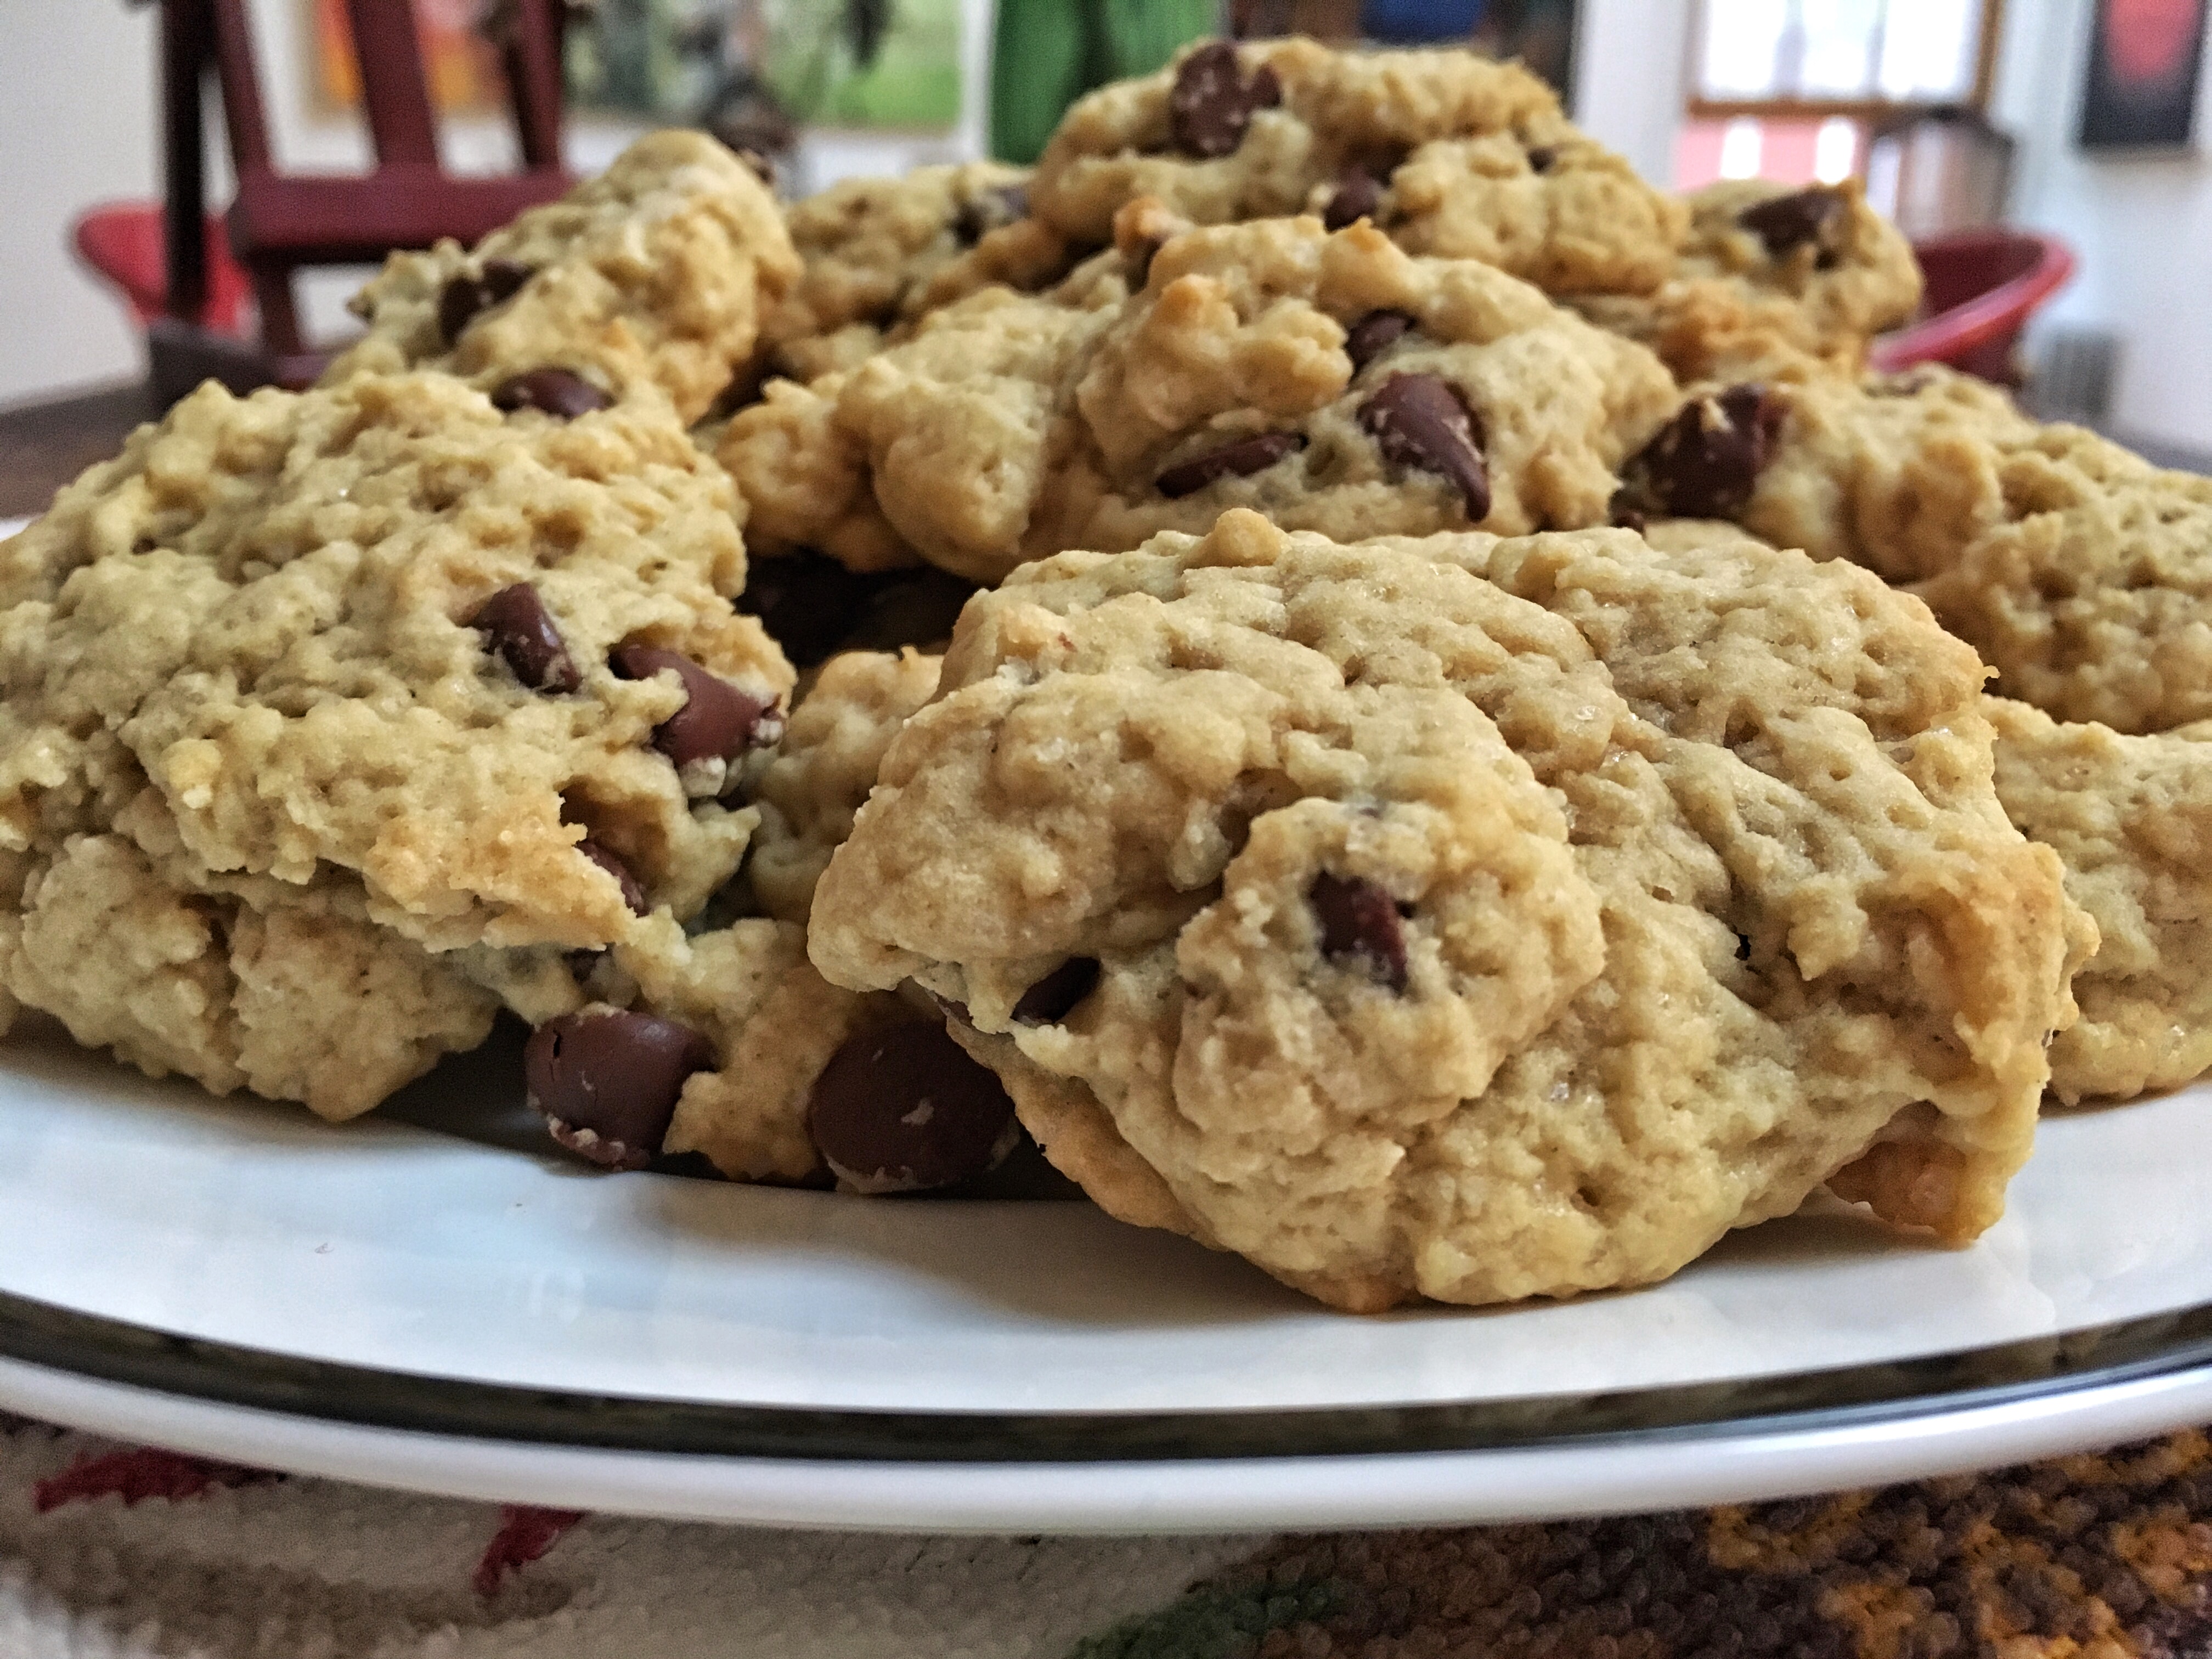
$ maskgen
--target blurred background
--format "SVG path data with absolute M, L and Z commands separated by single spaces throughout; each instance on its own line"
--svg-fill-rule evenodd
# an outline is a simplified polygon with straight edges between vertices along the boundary
M 1579 122 L 1656 181 L 1686 190 L 1723 177 L 1863 182 L 1872 200 L 1917 238 L 1996 223 L 2048 233 L 2079 257 L 2075 278 L 2036 315 L 2021 349 L 2039 408 L 2098 423 L 2172 459 L 2212 457 L 2212 321 L 2203 298 L 2212 261 L 2212 172 L 2202 149 L 2206 0 L 542 0 L 563 9 L 562 161 L 588 173 L 649 125 L 694 123 L 774 161 L 780 189 L 802 195 L 842 178 L 988 154 L 1031 160 L 1065 102 L 1098 81 L 1151 70 L 1196 34 L 1306 33 L 1340 42 L 1455 41 L 1522 58 L 1559 85 Z M 8 233 L 0 263 L 0 410 L 140 382 L 145 371 L 145 324 L 72 245 L 88 209 L 159 204 L 165 180 L 161 39 L 186 4 L 240 7 L 258 71 L 263 129 L 276 169 L 353 173 L 373 162 L 344 0 L 0 0 L 8 52 L 0 72 L 0 191 Z M 455 174 L 507 173 L 520 162 L 501 64 L 528 0 L 414 0 L 420 47 L 438 117 L 438 158 Z M 343 302 L 366 267 L 303 272 L 301 331 L 318 342 L 344 334 Z M 199 115 L 210 209 L 228 201 L 232 181 L 221 98 L 210 76 Z M 230 294 L 246 330 L 252 296 Z

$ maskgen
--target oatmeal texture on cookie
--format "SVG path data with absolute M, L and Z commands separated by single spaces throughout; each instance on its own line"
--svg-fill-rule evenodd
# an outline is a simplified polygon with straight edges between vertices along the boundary
M 1070 554 L 1027 568 L 963 614 L 935 701 L 891 742 L 877 789 L 817 889 L 809 950 L 830 979 L 860 988 L 915 980 L 958 1005 L 1048 1153 L 1130 1219 L 1170 1220 L 1339 1306 L 1373 1310 L 1418 1295 L 1477 1304 L 1663 1278 L 1731 1228 L 1789 1211 L 1829 1178 L 1897 1221 L 1961 1240 L 1989 1225 L 2030 1142 L 2048 1032 L 2067 1018 L 2068 916 L 2054 856 L 2022 841 L 1996 805 L 1973 654 L 1866 574 L 1756 546 L 1665 556 L 1616 531 L 1502 540 L 1474 534 L 1340 546 L 1233 512 L 1202 542 L 1172 534 L 1122 556 Z
M 1689 198 L 1690 232 L 1665 282 L 1647 294 L 1598 294 L 1573 301 L 1591 320 L 1649 344 L 1685 382 L 1748 373 L 1757 365 L 1794 360 L 1856 374 L 1873 336 L 1910 320 L 1921 297 L 1922 276 L 1909 244 L 1897 228 L 1867 204 L 1856 181 L 1800 189 L 1762 180 L 1737 180 L 1711 185 Z
M 917 167 L 897 179 L 848 179 L 788 207 L 786 225 L 804 265 L 799 278 L 765 325 L 775 371 L 804 380 L 854 366 L 904 323 L 984 287 L 1000 284 L 1030 292 L 1054 283 L 1075 262 L 1076 249 L 1060 233 L 1027 214 L 1027 170 L 991 161 Z
M 1344 226 L 1366 216 L 1415 252 L 1483 259 L 1553 292 L 1644 292 L 1663 279 L 1684 228 L 1683 210 L 1566 121 L 1551 89 L 1525 69 L 1457 51 L 1339 52 L 1304 39 L 1232 45 L 1215 40 L 1187 47 L 1166 70 L 1096 90 L 1071 106 L 1040 160 L 1030 192 L 1036 216 L 1079 240 L 1103 241 L 1123 204 L 1148 195 L 1198 223 L 1224 223 L 1313 211 Z
M 2000 392 L 1941 369 L 1924 368 L 1857 386 L 1818 380 L 1777 389 L 1785 411 L 1774 452 L 1740 519 L 1769 540 L 1863 563 L 1923 598 L 1946 627 L 1972 644 L 2000 677 L 1995 688 L 2067 721 L 2097 721 L 2124 732 L 2154 732 L 2212 716 L 2212 478 L 2162 469 L 2077 426 L 2039 424 L 2021 415 Z
M 283 1000 L 287 1018 L 340 1036 L 391 987 L 391 1043 L 415 1042 L 412 983 L 481 985 L 535 1020 L 575 1003 L 561 951 L 609 945 L 656 905 L 688 916 L 736 871 L 757 813 L 722 799 L 748 744 L 771 739 L 793 674 L 757 623 L 729 607 L 745 570 L 732 491 L 670 416 L 639 404 L 562 420 L 532 410 L 502 415 L 480 392 L 442 374 L 366 375 L 300 396 L 269 390 L 241 400 L 210 384 L 63 493 L 48 515 L 0 549 L 0 842 L 28 872 L 11 984 L 26 1001 L 220 1087 L 228 1064 L 250 1085 L 343 1115 L 402 1079 L 411 1060 L 361 1043 L 356 1079 L 286 1070 L 228 1030 L 270 1030 L 249 998 Z M 52 949 L 99 878 L 173 915 L 226 919 L 184 963 L 208 999 L 198 1046 L 128 1036 L 134 973 L 174 992 L 178 973 L 145 963 L 53 993 Z M 471 994 L 449 1016 L 476 1025 L 489 1005 Z M 422 1041 L 459 1040 L 434 1020 Z
M 1996 784 L 2008 816 L 2024 834 L 2054 848 L 2063 864 L 2069 895 L 2093 917 L 2101 942 L 2072 981 L 2081 1020 L 2053 1040 L 2051 1091 L 2069 1104 L 2086 1097 L 2118 1099 L 2188 1082 L 2212 1065 L 2212 728 L 2197 726 L 2152 736 L 2124 736 L 2097 724 L 2062 724 L 2022 703 L 1991 697 L 1986 705 L 1997 732 Z
M 793 712 L 781 742 L 753 762 L 745 792 L 762 813 L 745 867 L 749 881 L 763 909 L 775 917 L 804 925 L 811 908 L 816 884 L 836 848 L 849 836 L 854 816 L 876 781 L 884 752 L 906 720 L 931 699 L 938 684 L 940 659 L 909 649 L 900 653 L 850 652 L 831 658 Z
M 838 404 L 848 377 L 839 372 L 805 383 L 781 378 L 768 380 L 758 401 L 737 412 L 716 440 L 714 453 L 748 506 L 747 535 L 755 550 L 767 555 L 819 551 L 858 574 L 891 570 L 923 562 L 878 507 L 872 489 L 866 446 L 837 421 Z
M 1367 225 L 1330 234 L 1311 218 L 1200 228 L 1170 239 L 1150 256 L 1143 287 L 1121 304 L 1085 305 L 990 290 L 930 315 L 913 338 L 831 382 L 771 392 L 769 404 L 733 419 L 720 454 L 750 497 L 777 502 L 777 532 L 788 541 L 825 549 L 865 518 L 860 480 L 896 536 L 945 569 L 988 583 L 1030 558 L 1073 546 L 1129 548 L 1164 527 L 1202 532 L 1227 507 L 1253 507 L 1281 524 L 1343 536 L 1480 526 L 1507 532 L 1605 522 L 1621 460 L 1650 438 L 1679 394 L 1651 355 L 1553 306 L 1539 291 L 1476 261 L 1413 258 Z
M 259 910 L 233 899 L 179 889 L 163 879 L 143 850 L 118 834 L 72 836 L 35 870 L 15 905 L 0 917 L 0 981 L 16 1001 L 55 1014 L 83 1046 L 108 1048 L 154 1077 L 179 1071 L 221 1095 L 243 1086 L 267 1097 L 301 1100 L 328 1120 L 354 1117 L 429 1067 L 441 1054 L 473 1048 L 487 1035 L 498 1000 L 445 959 L 374 925 L 297 906 Z
M 566 372 L 560 395 L 589 404 L 654 388 L 672 401 L 683 420 L 696 420 L 753 356 L 764 319 L 799 278 L 799 262 L 773 197 L 745 162 L 705 133 L 667 130 L 635 141 L 605 170 L 559 201 L 527 210 L 470 250 L 447 240 L 426 252 L 395 253 L 352 303 L 369 332 L 334 362 L 324 380 L 331 384 L 356 374 L 428 367 L 456 374 L 486 392 L 528 397 L 511 389 L 522 376 Z

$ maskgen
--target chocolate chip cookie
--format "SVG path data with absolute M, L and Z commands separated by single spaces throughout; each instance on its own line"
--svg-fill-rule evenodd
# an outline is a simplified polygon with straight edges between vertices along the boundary
M 395 253 L 352 303 L 369 333 L 332 362 L 326 383 L 362 373 L 430 367 L 463 377 L 503 404 L 571 416 L 651 387 L 667 396 L 685 422 L 702 416 L 735 374 L 747 372 L 764 320 L 798 279 L 800 265 L 773 197 L 746 163 L 712 138 L 694 131 L 652 132 L 628 147 L 607 170 L 557 202 L 530 210 L 469 251 L 447 240 L 425 252 Z
M 732 794 L 745 753 L 775 737 L 793 672 L 756 622 L 730 608 L 745 570 L 734 494 L 662 404 L 635 402 L 564 420 L 535 410 L 507 413 L 458 379 L 358 374 L 325 390 L 236 398 L 210 383 L 63 493 L 48 515 L 0 549 L 0 844 L 15 860 L 26 913 L 6 976 L 20 1000 L 62 1011 L 81 1029 L 126 1029 L 141 963 L 76 976 L 61 1006 L 48 939 L 102 879 L 171 920 L 172 951 L 186 953 L 191 915 L 212 929 L 185 955 L 200 987 L 237 985 L 231 1006 L 208 1009 L 206 1030 L 278 1018 L 242 1011 L 245 912 L 289 965 L 262 972 L 299 1044 L 329 1043 L 362 1012 L 323 1006 L 343 955 L 365 961 L 356 983 L 392 982 L 394 1034 L 410 1025 L 414 987 L 463 977 L 539 1020 L 581 1000 L 562 953 L 606 946 L 654 908 L 688 917 L 736 871 L 758 814 Z M 337 1115 L 365 1107 L 386 1085 L 237 1062 L 248 1080 L 293 1076 L 309 1105 Z M 215 1036 L 171 1053 L 225 1051 Z
M 1129 548 L 1163 527 L 1203 531 L 1228 507 L 1254 507 L 1281 524 L 1344 536 L 1477 526 L 1513 532 L 1605 522 L 1621 459 L 1644 444 L 1678 398 L 1665 369 L 1644 349 L 1584 324 L 1533 289 L 1480 262 L 1412 257 L 1367 224 L 1332 234 L 1303 217 L 1199 228 L 1170 239 L 1149 257 L 1141 289 L 1117 305 L 989 290 L 929 315 L 911 340 L 810 388 L 770 386 L 769 401 L 733 418 L 719 453 L 781 538 L 873 558 L 879 520 L 896 539 L 954 573 L 988 583 L 1026 560 L 1072 546 Z
M 1464 52 L 1339 52 L 1301 39 L 1251 43 L 1203 42 L 1184 50 L 1167 70 L 1097 90 L 1071 106 L 1040 160 L 1030 194 L 1036 216 L 1077 240 L 1103 241 L 1123 204 L 1149 195 L 1197 223 L 1213 224 L 1315 211 L 1337 229 L 1367 218 L 1414 252 L 1484 259 L 1555 293 L 1645 291 L 1666 276 L 1684 229 L 1683 210 L 1566 121 L 1550 88 L 1516 64 L 1498 64 Z
M 2052 1042 L 2051 1090 L 2069 1104 L 2084 1098 L 2120 1098 L 2185 1083 L 2212 1065 L 2212 729 L 2193 727 L 2155 736 L 2123 736 L 2097 724 L 2060 724 L 2027 705 L 1993 697 L 1986 706 L 1997 731 L 1996 783 L 2006 812 L 2024 834 L 2056 849 L 2063 865 L 2068 894 L 2093 917 L 2100 943 L 2071 984 L 2081 1018 Z
M 1804 361 L 1856 374 L 1873 336 L 1909 320 L 1919 301 L 1923 279 L 1909 244 L 1896 228 L 1869 207 L 1856 181 L 1798 189 L 1759 180 L 1717 182 L 1689 197 L 1690 233 L 1665 281 L 1646 295 L 1607 294 L 1573 301 L 1590 319 L 1651 346 L 1684 382 L 1770 371 L 1776 363 Z
M 994 283 L 1029 291 L 1050 286 L 1074 264 L 1078 250 L 1062 234 L 1027 213 L 1027 171 L 992 161 L 916 168 L 898 179 L 848 180 L 788 207 L 785 222 L 804 267 L 797 283 L 765 325 L 774 372 L 805 380 L 851 367 L 879 348 L 885 335 L 927 312 Z
M 1974 655 L 1867 574 L 1755 546 L 1662 555 L 1626 532 L 1332 543 L 1233 511 L 1202 541 L 1172 534 L 1127 555 L 1069 554 L 1027 567 L 963 614 L 936 701 L 909 720 L 887 750 L 878 786 L 817 890 L 809 950 L 827 978 L 860 988 L 915 981 L 953 1005 L 1003 1075 L 1047 1151 L 1123 1214 L 1172 1222 L 1341 1307 L 1374 1310 L 1417 1295 L 1473 1304 L 1650 1280 L 1674 1271 L 1728 1229 L 1786 1212 L 1826 1180 L 1895 1221 L 1963 1240 L 1989 1225 L 2027 1147 L 2071 961 L 2057 860 L 2012 830 L 1996 804 Z
M 1973 645 L 1999 676 L 1996 689 L 2067 721 L 2098 721 L 2122 732 L 2154 732 L 2212 716 L 2212 478 L 2160 469 L 2083 428 L 2028 421 L 1996 390 L 1936 368 L 1858 386 L 1821 379 L 1770 389 L 1779 415 L 1771 453 L 1737 518 L 1768 539 L 1864 563 L 1923 599 L 1945 626 Z
M 803 924 L 810 913 L 816 884 L 836 848 L 849 836 L 855 814 L 875 783 L 884 751 L 908 718 L 929 701 L 938 684 L 940 659 L 908 649 L 902 653 L 848 652 L 830 659 L 794 710 L 781 744 L 761 753 L 748 775 L 746 794 L 762 813 L 746 866 L 746 877 L 763 908 L 773 917 Z

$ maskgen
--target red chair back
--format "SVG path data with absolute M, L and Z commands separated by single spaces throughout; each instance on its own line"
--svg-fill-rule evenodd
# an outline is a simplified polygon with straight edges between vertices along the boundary
M 562 0 L 508 0 L 502 56 L 524 166 L 510 176 L 464 177 L 447 173 L 438 158 L 435 123 L 410 0 L 346 0 L 376 166 L 366 174 L 304 175 L 279 173 L 274 161 L 246 0 L 163 0 L 168 261 L 167 315 L 198 323 L 208 296 L 198 255 L 203 217 L 198 89 L 207 64 L 216 67 L 238 190 L 228 214 L 228 240 L 250 277 L 259 308 L 264 350 L 285 383 L 312 378 L 317 366 L 303 338 L 292 293 L 292 274 L 305 265 L 374 262 L 395 249 L 426 246 L 445 236 L 473 242 L 529 206 L 558 197 L 573 182 L 560 163 Z

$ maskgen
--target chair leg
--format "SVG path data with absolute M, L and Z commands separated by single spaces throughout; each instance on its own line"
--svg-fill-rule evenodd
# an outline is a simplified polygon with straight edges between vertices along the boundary
M 204 142 L 202 98 L 204 71 L 214 58 L 213 25 L 204 0 L 163 0 L 161 50 L 164 182 L 165 311 L 171 316 L 197 323 L 204 319 L 208 295 L 204 208 Z
M 209 380 L 216 380 L 240 397 L 275 380 L 276 377 L 266 356 L 249 343 L 174 318 L 155 318 L 148 325 L 149 380 L 157 408 L 163 410 Z
M 258 258 L 252 264 L 251 273 L 259 313 L 259 335 L 264 352 L 272 358 L 296 356 L 306 349 L 294 294 L 291 267 Z

